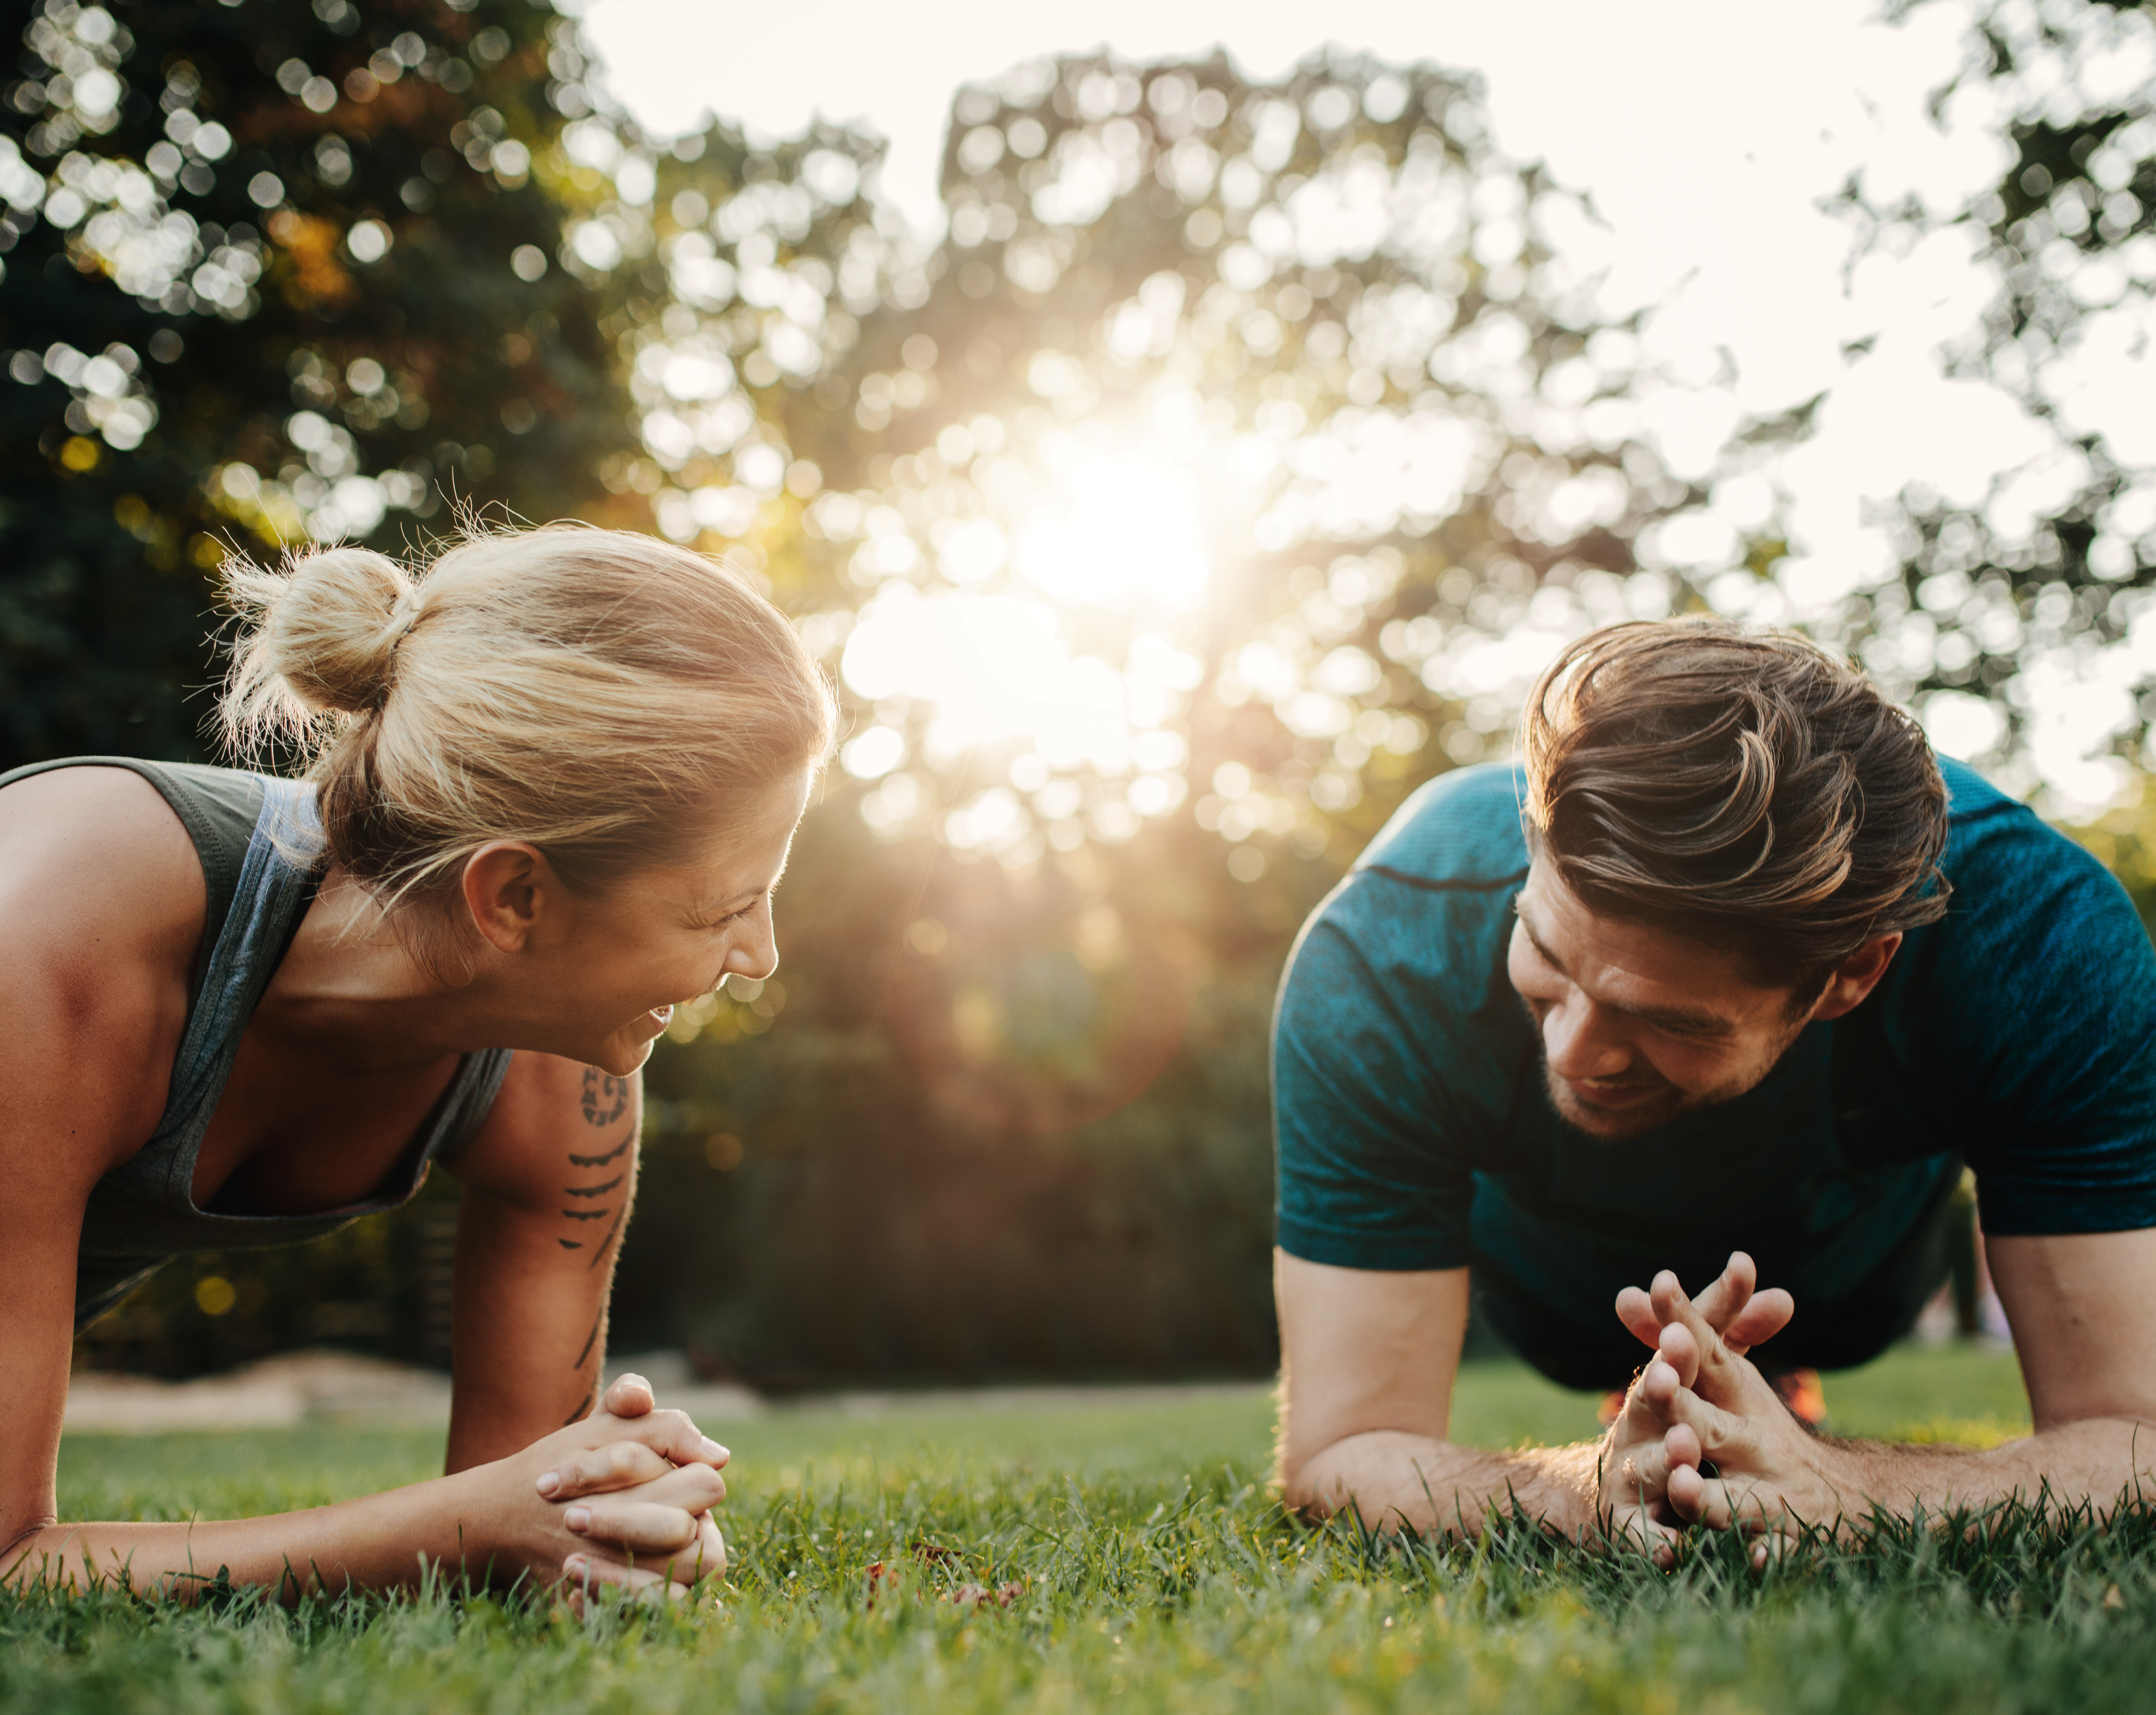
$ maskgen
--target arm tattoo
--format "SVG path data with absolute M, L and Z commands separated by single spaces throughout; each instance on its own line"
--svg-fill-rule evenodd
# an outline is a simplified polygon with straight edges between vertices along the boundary
M 630 1080 L 606 1075 L 593 1067 L 584 1069 L 581 1105 L 585 1120 L 596 1128 L 604 1129 L 620 1119 L 628 1110 L 630 1092 Z
M 605 1323 L 606 1306 L 602 1303 L 584 1342 L 572 1367 L 581 1375 L 590 1359 Z M 565 1428 L 591 1414 L 597 1402 L 600 1377 L 595 1375 L 584 1383 L 582 1402 L 561 1426 Z
M 629 1210 L 626 1193 L 615 1203 L 597 1201 L 622 1190 L 629 1175 L 627 1163 L 610 1178 L 595 1183 L 565 1185 L 562 1189 L 565 1200 L 589 1200 L 592 1206 L 561 1209 L 562 1218 L 577 1224 L 612 1219 L 587 1264 L 588 1272 L 610 1253 Z M 593 1067 L 584 1069 L 579 1105 L 585 1122 L 595 1129 L 604 1131 L 623 1119 L 629 1112 L 632 1093 L 631 1080 L 608 1076 Z M 568 1153 L 567 1161 L 573 1172 L 603 1169 L 626 1156 L 634 1140 L 634 1127 L 619 1143 L 596 1154 Z M 604 1323 L 605 1307 L 603 1303 L 572 1368 L 582 1373 L 591 1359 Z M 581 1405 L 564 1423 L 565 1427 L 587 1416 L 595 1407 L 596 1378 Z M 567 1252 L 586 1248 L 585 1239 L 557 1236 L 557 1244 Z
M 614 1222 L 601 1241 L 598 1250 L 588 1265 L 588 1272 L 595 1267 L 606 1255 L 619 1230 L 627 1211 L 625 1207 L 616 1216 Z
M 584 1068 L 579 1106 L 588 1124 L 602 1130 L 614 1125 L 628 1113 L 632 1093 L 632 1079 L 614 1078 L 589 1067 Z M 562 1218 L 577 1223 L 614 1218 L 591 1262 L 594 1266 L 606 1252 L 626 1210 L 625 1201 L 620 1211 L 613 1204 L 597 1204 L 588 1208 L 564 1208 L 560 1211 Z M 587 1170 L 605 1167 L 627 1154 L 634 1139 L 633 1130 L 613 1147 L 596 1154 L 568 1153 L 567 1160 L 572 1170 Z M 564 1198 L 598 1200 L 621 1188 L 629 1175 L 625 1168 L 610 1178 L 592 1184 L 564 1185 Z M 557 1236 L 557 1243 L 566 1250 L 584 1249 L 584 1240 Z

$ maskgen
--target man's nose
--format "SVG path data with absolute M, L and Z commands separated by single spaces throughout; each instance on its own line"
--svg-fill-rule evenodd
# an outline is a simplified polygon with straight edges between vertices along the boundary
M 1608 1078 L 1621 1074 L 1630 1065 L 1630 1052 L 1606 1013 L 1575 989 L 1543 1016 L 1543 1027 L 1547 1059 L 1552 1069 L 1560 1076 L 1577 1079 Z

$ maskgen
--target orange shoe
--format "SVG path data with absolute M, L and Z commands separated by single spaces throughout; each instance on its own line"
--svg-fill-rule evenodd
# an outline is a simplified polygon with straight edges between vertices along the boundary
M 1809 1427 L 1816 1428 L 1826 1419 L 1827 1409 L 1819 1371 L 1807 1368 L 1784 1373 L 1773 1378 L 1773 1386 L 1789 1411 Z

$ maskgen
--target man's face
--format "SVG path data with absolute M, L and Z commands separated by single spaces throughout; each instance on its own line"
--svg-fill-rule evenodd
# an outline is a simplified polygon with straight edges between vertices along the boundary
M 1792 991 L 1752 984 L 1730 955 L 1656 927 L 1596 914 L 1568 888 L 1545 858 L 1537 856 L 1518 900 L 1508 956 L 1508 975 L 1537 1024 L 1550 1099 L 1563 1119 L 1594 1137 L 1614 1140 L 1645 1132 L 1682 1113 L 1742 1096 L 1765 1077 L 1813 1015 L 1792 1010 Z

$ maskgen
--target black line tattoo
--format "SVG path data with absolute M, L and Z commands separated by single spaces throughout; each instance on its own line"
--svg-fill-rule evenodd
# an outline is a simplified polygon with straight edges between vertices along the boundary
M 627 1212 L 624 1207 L 604 1236 L 588 1266 L 588 1272 L 595 1267 L 608 1252 Z
M 630 1081 L 605 1074 L 593 1067 L 587 1067 L 583 1076 L 582 1108 L 586 1122 L 597 1128 L 605 1128 L 622 1118 L 629 1105 Z
M 581 1370 L 590 1356 L 603 1320 L 604 1313 L 603 1309 L 595 1319 L 589 1334 L 572 1366 L 576 1369 Z
M 628 1113 L 633 1092 L 631 1080 L 613 1077 L 588 1067 L 583 1072 L 579 1105 L 587 1124 L 603 1130 L 621 1120 Z M 578 1223 L 612 1219 L 587 1263 L 588 1271 L 594 1269 L 609 1254 L 627 1216 L 627 1199 L 620 1205 L 560 1209 L 562 1219 Z M 622 1160 L 634 1144 L 634 1127 L 613 1147 L 595 1154 L 567 1153 L 567 1161 L 573 1170 L 600 1169 Z M 568 1200 L 597 1200 L 623 1187 L 629 1175 L 626 1163 L 622 1170 L 601 1183 L 563 1185 L 561 1194 Z M 596 1322 L 575 1366 L 581 1369 L 596 1340 L 599 1324 Z M 587 1248 L 586 1240 L 557 1236 L 557 1244 L 567 1252 Z
M 594 1400 L 588 1397 L 563 1422 L 561 1426 L 565 1428 L 582 1420 L 590 1414 L 593 1407 Z

